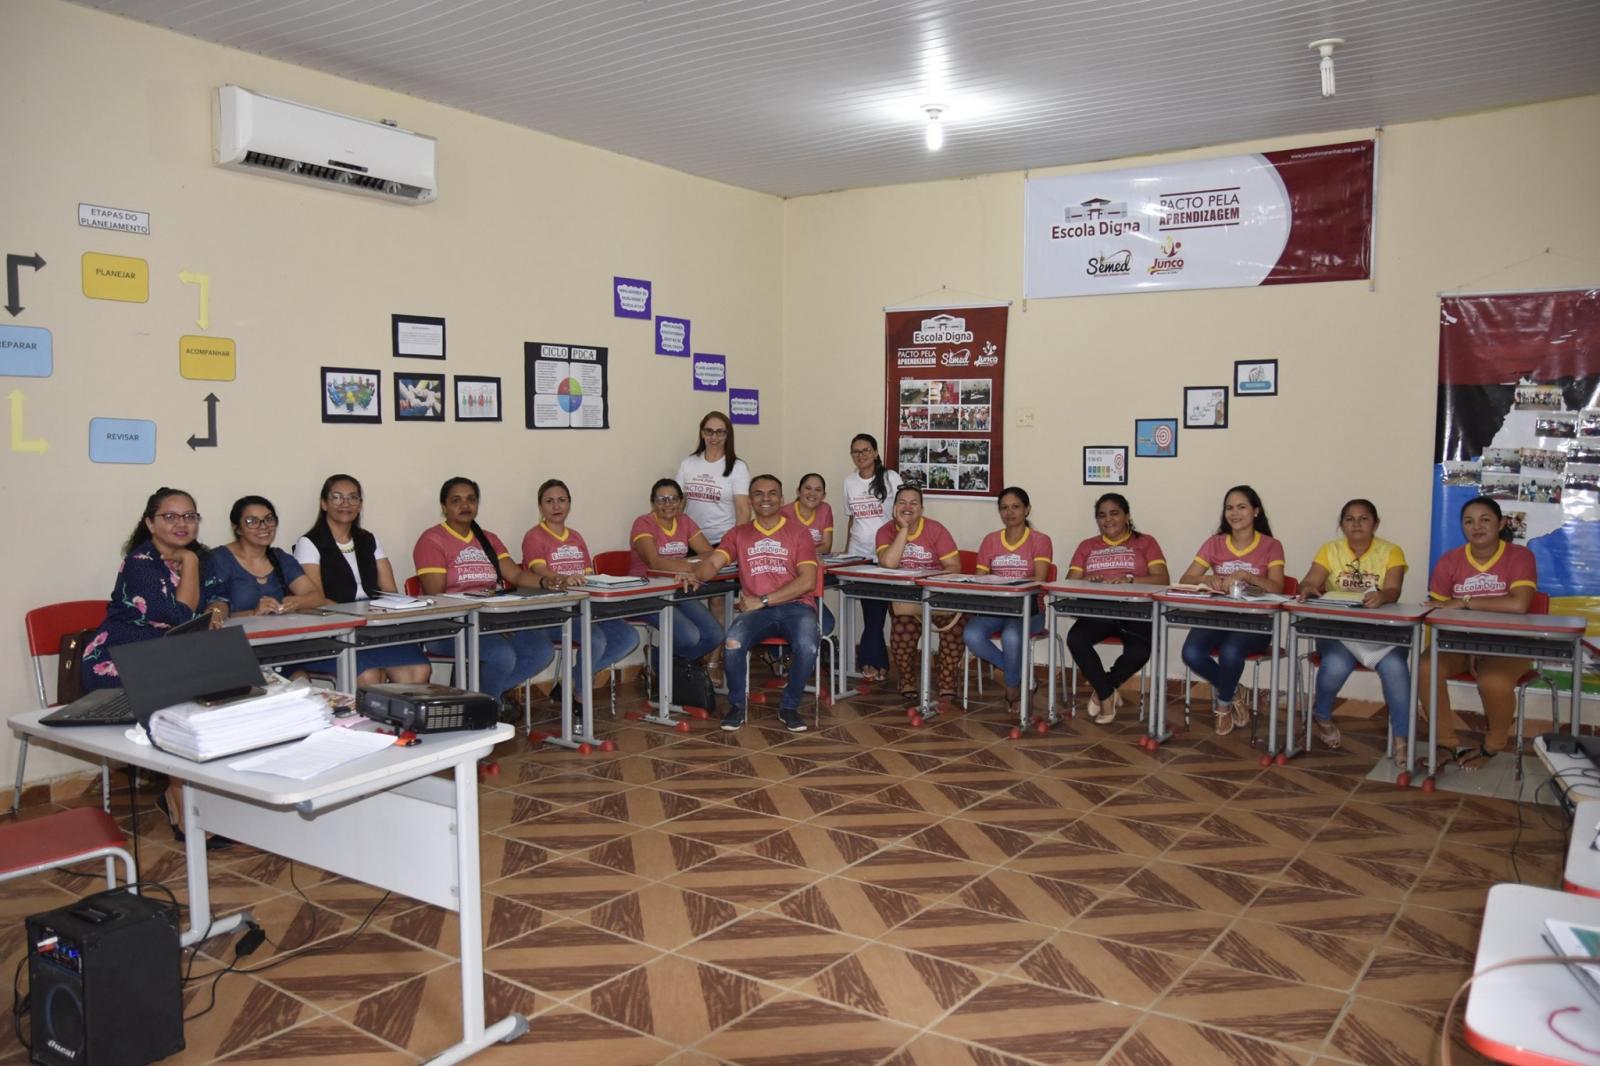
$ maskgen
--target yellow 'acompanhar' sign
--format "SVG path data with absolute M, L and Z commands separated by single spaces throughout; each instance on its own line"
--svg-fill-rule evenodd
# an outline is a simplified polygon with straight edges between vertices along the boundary
M 232 339 L 205 336 L 185 335 L 180 338 L 179 352 L 180 360 L 180 374 L 184 379 L 201 380 L 233 381 L 236 376 L 236 342 Z

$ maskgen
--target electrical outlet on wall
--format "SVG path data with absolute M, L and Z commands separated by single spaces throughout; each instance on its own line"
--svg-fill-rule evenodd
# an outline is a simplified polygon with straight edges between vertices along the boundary
M 1036 416 L 1034 407 L 1020 407 L 1016 409 L 1015 425 L 1018 427 L 1031 427 L 1035 425 Z

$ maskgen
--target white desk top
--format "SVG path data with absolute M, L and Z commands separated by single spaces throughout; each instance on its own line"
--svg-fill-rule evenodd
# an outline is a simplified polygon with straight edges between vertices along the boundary
M 1600 851 L 1592 846 L 1600 829 L 1600 796 L 1592 798 L 1580 799 L 1577 804 L 1572 825 L 1563 876 L 1564 891 L 1600 898 Z
M 1428 614 L 1425 621 L 1430 627 L 1469 630 L 1478 630 L 1519 635 L 1543 635 L 1572 638 L 1584 633 L 1588 623 L 1586 618 L 1575 616 L 1516 614 L 1456 609 L 1435 609 Z
M 1238 598 L 1220 594 L 1211 596 L 1157 588 L 1152 597 L 1161 603 L 1219 613 L 1261 614 L 1278 612 L 1286 602 L 1280 598 L 1258 598 L 1254 599 Z
M 1510 967 L 1481 977 L 1469 990 L 1465 1015 L 1466 1040 L 1471 1047 L 1501 1062 L 1523 1064 L 1573 1063 L 1593 1066 L 1600 1058 L 1581 1049 L 1600 1048 L 1600 1007 L 1565 965 L 1552 964 Z M 1600 899 L 1518 884 L 1499 884 L 1489 892 L 1473 973 L 1477 975 L 1496 963 L 1515 958 L 1551 956 L 1550 948 L 1541 938 L 1547 917 L 1600 927 Z
M 940 573 L 921 578 L 916 582 L 924 587 L 968 594 L 1001 598 L 1014 598 L 1025 597 L 1038 592 L 1042 586 L 1038 581 L 1028 580 L 1013 584 L 1000 584 L 962 580 L 966 575 Z
M 70 752 L 82 752 L 176 776 L 196 786 L 277 807 L 286 807 L 370 785 L 366 792 L 426 776 L 466 758 L 484 755 L 496 744 L 514 736 L 512 726 L 502 723 L 493 729 L 426 734 L 416 746 L 386 748 L 302 782 L 267 774 L 228 770 L 226 757 L 201 764 L 128 740 L 126 726 L 51 727 L 38 722 L 47 711 L 34 710 L 14 716 L 7 721 L 13 732 Z
M 463 617 L 479 609 L 479 604 L 471 598 L 440 595 L 427 606 L 397 610 L 376 609 L 368 600 L 327 605 L 317 610 L 337 615 L 350 615 L 365 619 L 367 625 L 371 627 L 400 624 L 432 617 Z
M 1066 579 L 1044 585 L 1046 593 L 1084 598 L 1129 599 L 1151 599 L 1161 587 L 1149 584 L 1097 582 L 1081 579 Z
M 307 612 L 270 615 L 253 615 L 231 616 L 223 623 L 225 627 L 241 628 L 251 644 L 262 644 L 346 632 L 366 625 L 366 619 L 346 614 L 319 614 Z
M 609 588 L 590 586 L 582 590 L 590 600 L 614 602 L 656 597 L 675 591 L 679 586 L 679 579 L 675 577 L 645 577 L 643 585 L 634 585 L 618 588 Z
M 441 596 L 440 601 L 458 602 L 470 608 L 479 614 L 503 614 L 570 606 L 579 602 L 587 596 L 585 590 L 569 589 L 570 590 L 526 591 L 515 593 L 506 593 L 491 599 L 456 596 Z
M 920 580 L 944 572 L 932 570 L 910 570 L 891 568 L 870 564 L 841 566 L 832 568 L 828 572 L 840 580 L 859 580 L 898 584 L 915 584 Z
M 1543 736 L 1534 738 L 1533 747 L 1535 753 L 1556 781 L 1556 787 L 1571 801 L 1592 798 L 1600 799 L 1600 771 L 1586 756 L 1558 754 L 1549 751 Z
M 1315 598 L 1302 602 L 1292 599 L 1282 607 L 1291 614 L 1336 617 L 1354 622 L 1368 622 L 1379 625 L 1413 625 L 1429 614 L 1432 608 L 1426 604 L 1390 603 L 1371 608 L 1349 605 Z

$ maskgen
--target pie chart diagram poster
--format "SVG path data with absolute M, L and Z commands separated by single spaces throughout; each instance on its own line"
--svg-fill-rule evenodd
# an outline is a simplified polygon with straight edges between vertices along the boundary
M 526 426 L 530 429 L 609 429 L 607 399 L 607 376 L 608 348 L 599 346 L 537 342 L 525 342 L 525 406 Z

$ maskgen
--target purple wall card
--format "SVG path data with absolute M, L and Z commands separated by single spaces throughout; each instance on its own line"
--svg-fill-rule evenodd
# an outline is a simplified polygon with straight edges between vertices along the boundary
M 657 315 L 655 319 L 655 353 L 661 355 L 688 357 L 691 352 L 691 320 Z
M 614 317 L 641 319 L 649 320 L 652 316 L 651 302 L 652 296 L 651 281 L 615 276 L 613 280 Z
M 708 391 L 726 391 L 726 360 L 724 356 L 711 354 L 697 353 L 693 355 L 693 386 L 695 390 Z
M 736 424 L 759 424 L 760 416 L 759 390 L 730 388 L 728 394 L 730 422 Z

